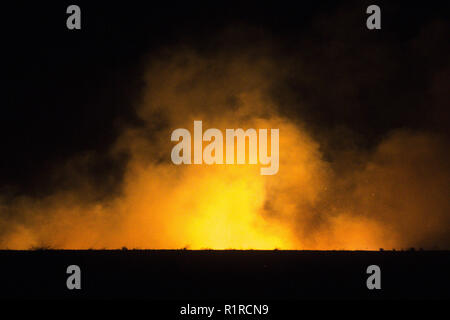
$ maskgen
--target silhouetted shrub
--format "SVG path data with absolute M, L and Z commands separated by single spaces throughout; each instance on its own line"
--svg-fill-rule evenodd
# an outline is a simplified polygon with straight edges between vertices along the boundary
M 53 249 L 52 247 L 47 245 L 42 245 L 44 246 L 32 246 L 30 249 L 30 250 L 37 251 L 54 250 Z

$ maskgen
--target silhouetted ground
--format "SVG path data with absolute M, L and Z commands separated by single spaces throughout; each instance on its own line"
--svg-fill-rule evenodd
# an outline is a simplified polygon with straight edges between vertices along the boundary
M 29 251 L 0 251 L 0 297 L 5 298 L 146 298 L 156 300 L 215 300 L 234 299 L 269 300 L 374 298 L 450 298 L 450 251 L 314 251 L 250 251 L 227 250 L 223 251 L 205 250 L 200 251 L 180 250 L 86 250 L 82 251 L 44 250 Z M 66 267 L 73 264 L 80 266 L 82 278 L 82 290 L 68 290 L 66 286 Z M 366 286 L 366 268 L 373 264 L 381 267 L 381 290 L 368 290 Z

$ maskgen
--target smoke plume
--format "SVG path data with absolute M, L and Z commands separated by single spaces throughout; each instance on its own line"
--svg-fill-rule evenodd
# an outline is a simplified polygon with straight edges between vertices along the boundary
M 108 197 L 95 196 L 103 194 L 89 178 L 89 173 L 79 171 L 95 154 L 87 153 L 77 156 L 56 171 L 63 174 L 67 187 L 42 197 L 21 196 L 1 199 L 0 248 L 27 249 L 34 247 L 46 247 L 70 249 L 134 248 L 291 249 L 364 249 L 422 247 L 450 247 L 450 206 L 448 196 L 450 176 L 448 143 L 443 135 L 429 130 L 400 128 L 387 131 L 375 144 L 365 147 L 353 143 L 358 137 L 352 129 L 318 126 L 310 122 L 312 113 L 304 113 L 310 100 L 292 99 L 278 87 L 290 77 L 291 61 L 278 60 L 277 46 L 259 45 L 253 48 L 206 52 L 187 47 L 171 47 L 148 56 L 144 81 L 145 85 L 138 98 L 128 108 L 135 108 L 141 123 L 123 129 L 117 140 L 107 152 L 106 157 L 119 158 L 127 154 L 119 192 Z M 193 129 L 193 120 L 202 120 L 204 128 L 280 129 L 280 170 L 275 176 L 262 176 L 256 165 L 174 165 L 170 159 L 170 152 L 174 144 L 170 139 L 171 132 L 177 128 Z M 303 82 L 315 83 L 304 62 L 291 67 L 306 69 Z M 336 141 L 345 141 L 345 148 L 338 147 Z M 351 95 L 351 88 L 344 88 L 345 84 L 338 84 Z

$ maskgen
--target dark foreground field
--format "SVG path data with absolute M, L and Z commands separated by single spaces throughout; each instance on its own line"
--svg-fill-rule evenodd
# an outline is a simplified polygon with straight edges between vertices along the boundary
M 206 251 L 172 250 L 78 251 L 37 250 L 33 251 L 0 251 L 0 298 L 146 298 L 160 300 L 185 300 L 250 299 L 291 300 L 295 299 L 398 298 L 450 298 L 450 251 L 386 251 L 380 252 L 318 251 Z M 381 268 L 381 290 L 368 290 L 366 286 L 366 268 L 373 263 Z M 81 290 L 68 290 L 66 286 L 66 268 L 74 264 L 81 268 Z

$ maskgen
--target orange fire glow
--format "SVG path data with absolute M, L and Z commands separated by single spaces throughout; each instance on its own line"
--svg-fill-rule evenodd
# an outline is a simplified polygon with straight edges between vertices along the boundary
M 271 62 L 265 59 L 223 57 L 201 58 L 192 53 L 184 52 L 151 62 L 148 68 L 145 92 L 136 110 L 146 125 L 125 130 L 110 153 L 112 157 L 123 151 L 130 155 L 120 196 L 92 203 L 83 201 L 86 194 L 95 192 L 88 184 L 81 190 L 64 191 L 39 200 L 27 198 L 17 199 L 13 205 L 0 204 L 1 211 L 14 210 L 17 214 L 17 220 L 0 219 L 0 223 L 8 223 L 8 231 L 0 241 L 0 248 L 27 249 L 38 246 L 71 249 L 133 248 L 248 249 L 369 249 L 405 247 L 425 238 L 431 233 L 443 233 L 446 229 L 438 222 L 448 209 L 448 202 L 439 190 L 448 190 L 448 179 L 444 176 L 436 181 L 426 178 L 439 169 L 439 163 L 418 177 L 416 160 L 435 162 L 434 151 L 440 149 L 427 136 L 399 132 L 382 143 L 372 154 L 364 154 L 367 164 L 345 176 L 333 171 L 331 164 L 324 160 L 319 143 L 315 141 L 302 124 L 283 116 L 275 103 L 268 98 L 266 92 L 279 73 Z M 279 172 L 272 176 L 262 176 L 257 165 L 200 165 L 176 166 L 170 160 L 170 132 L 176 128 L 191 128 L 194 119 L 201 119 L 208 128 L 280 128 L 280 157 Z M 155 118 L 162 119 L 163 125 L 155 127 Z M 348 158 L 347 165 L 352 168 L 352 158 Z M 426 228 L 422 218 L 426 216 Z

